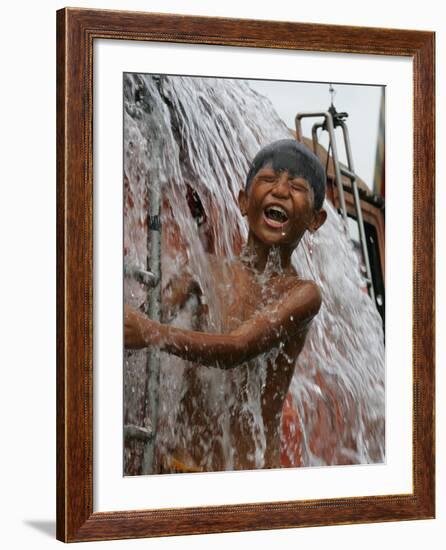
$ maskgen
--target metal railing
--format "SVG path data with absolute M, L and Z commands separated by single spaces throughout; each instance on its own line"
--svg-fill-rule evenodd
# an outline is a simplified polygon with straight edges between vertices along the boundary
M 125 266 L 124 271 L 126 276 L 132 277 L 145 286 L 147 291 L 147 309 L 146 313 L 151 320 L 161 321 L 161 194 L 165 181 L 165 177 L 160 165 L 155 164 L 151 177 L 147 176 L 148 186 L 147 184 L 149 209 L 147 216 L 147 269 L 142 269 L 132 265 Z M 124 425 L 124 436 L 125 440 L 134 439 L 143 441 L 144 445 L 141 474 L 149 474 L 154 473 L 155 450 L 156 443 L 159 401 L 160 365 L 159 352 L 155 349 L 147 348 L 146 379 L 144 394 L 143 421 L 146 426 Z M 158 156 L 154 151 L 154 158 L 162 158 L 161 151 Z
M 329 136 L 329 141 L 328 156 L 331 148 L 334 171 L 339 199 L 341 213 L 344 223 L 346 233 L 349 235 L 345 197 L 342 179 L 342 175 L 346 177 L 350 180 L 351 184 L 358 228 L 361 249 L 366 275 L 366 282 L 370 297 L 375 303 L 375 294 L 368 251 L 362 211 L 357 182 L 358 177 L 354 171 L 351 147 L 348 129 L 344 119 L 349 115 L 346 113 L 338 113 L 332 104 L 328 111 L 316 112 L 298 113 L 295 118 L 296 134 L 297 141 L 303 142 L 301 119 L 306 118 L 323 118 L 323 122 L 318 122 L 313 125 L 312 130 L 312 140 L 314 153 L 319 157 L 318 150 L 319 143 L 318 136 L 318 130 L 321 129 L 327 131 Z M 342 167 L 339 161 L 335 132 L 335 127 L 340 127 L 343 133 L 344 143 L 347 159 L 348 169 Z

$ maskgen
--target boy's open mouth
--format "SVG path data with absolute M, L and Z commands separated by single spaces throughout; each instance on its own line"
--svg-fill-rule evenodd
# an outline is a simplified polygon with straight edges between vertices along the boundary
M 282 228 L 284 224 L 288 223 L 288 215 L 285 210 L 281 207 L 277 205 L 272 205 L 265 208 L 264 213 L 265 222 L 271 227 L 278 228 Z

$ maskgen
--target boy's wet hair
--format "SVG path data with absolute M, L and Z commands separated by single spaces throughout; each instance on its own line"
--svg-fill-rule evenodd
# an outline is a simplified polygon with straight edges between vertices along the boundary
M 292 177 L 301 177 L 307 180 L 313 190 L 314 198 L 314 206 L 315 210 L 319 210 L 322 206 L 325 197 L 326 181 L 326 176 L 324 168 L 316 155 L 309 150 L 306 146 L 294 139 L 284 139 L 272 143 L 261 149 L 257 154 L 251 164 L 246 180 L 245 190 L 248 191 L 250 185 L 255 175 L 265 166 L 270 165 L 275 172 L 284 171 L 288 171 Z

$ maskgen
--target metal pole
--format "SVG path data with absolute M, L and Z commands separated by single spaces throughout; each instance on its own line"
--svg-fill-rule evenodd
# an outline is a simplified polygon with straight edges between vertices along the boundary
M 354 171 L 352 155 L 348 129 L 341 117 L 337 117 L 336 124 L 341 126 L 343 133 L 348 165 L 348 169 L 341 168 L 338 156 L 333 117 L 330 111 L 325 112 L 318 112 L 298 113 L 295 118 L 296 132 L 296 137 L 298 141 L 303 142 L 301 122 L 301 118 L 318 117 L 324 117 L 324 123 L 317 123 L 313 125 L 312 132 L 313 149 L 316 155 L 318 142 L 317 130 L 322 127 L 328 131 L 332 153 L 336 181 L 339 195 L 340 207 L 347 236 L 349 233 L 347 219 L 347 212 L 342 181 L 342 175 L 347 176 L 351 182 L 359 232 L 361 248 L 365 266 L 367 279 L 367 284 L 370 296 L 375 302 L 375 295 L 366 238 L 357 182 L 357 177 Z
M 313 148 L 314 152 L 318 157 L 321 160 L 318 153 L 318 146 L 319 144 L 317 132 L 318 132 L 318 129 L 322 128 L 324 124 L 322 123 L 317 123 L 313 125 L 312 130 L 312 136 Z
M 349 233 L 347 219 L 347 212 L 340 168 L 338 157 L 333 121 L 331 113 L 327 111 L 325 112 L 318 112 L 300 113 L 295 116 L 296 136 L 297 140 L 301 142 L 303 141 L 302 137 L 301 120 L 303 118 L 316 117 L 322 117 L 324 118 L 329 136 L 332 149 L 333 162 L 335 171 L 335 177 L 338 190 L 341 213 L 344 222 L 344 226 L 347 236 Z
M 330 142 L 332 150 L 333 161 L 335 172 L 335 177 L 337 184 L 342 213 L 346 231 L 349 235 L 347 217 L 347 212 L 344 193 L 341 173 L 340 170 L 340 166 L 337 149 L 336 138 L 335 139 L 333 120 L 331 114 L 327 112 L 326 123 L 327 121 L 327 129 L 329 133 L 330 138 Z
M 353 196 L 357 215 L 357 220 L 362 250 L 367 278 L 367 283 L 372 300 L 375 301 L 375 296 L 372 277 L 367 244 L 362 213 L 356 176 L 354 172 L 353 160 L 352 155 L 348 129 L 345 123 L 342 120 L 340 123 L 343 133 L 349 171 L 348 177 L 350 178 L 353 192 Z
M 146 412 L 144 410 L 144 421 L 145 425 L 144 427 L 135 425 L 124 425 L 124 440 L 128 441 L 135 439 L 145 442 L 149 441 L 153 434 L 152 427 Z M 140 269 L 134 265 L 128 264 L 124 264 L 124 276 L 133 278 L 141 284 L 146 286 L 149 289 L 156 286 L 157 282 L 154 275 L 149 271 Z
M 160 176 L 161 169 L 158 174 L 153 174 L 148 188 L 149 200 L 148 227 L 148 262 L 147 269 L 153 276 L 156 283 L 148 292 L 148 317 L 159 322 L 161 318 L 161 224 L 160 220 L 161 202 L 161 192 L 162 184 Z M 146 385 L 144 412 L 144 418 L 147 422 L 150 414 L 150 421 L 152 428 L 152 437 L 145 442 L 141 474 L 148 474 L 153 473 L 155 449 L 156 444 L 159 398 L 160 357 L 157 351 L 149 348 L 147 352 Z

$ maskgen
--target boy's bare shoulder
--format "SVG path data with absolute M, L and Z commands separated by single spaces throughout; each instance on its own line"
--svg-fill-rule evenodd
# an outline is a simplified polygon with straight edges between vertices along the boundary
M 309 279 L 303 279 L 298 276 L 297 275 L 294 279 L 294 286 L 310 291 L 316 291 L 320 293 L 320 288 L 318 284 L 313 280 Z
M 293 272 L 283 278 L 279 288 L 277 288 L 284 303 L 289 307 L 298 310 L 302 307 L 308 311 L 312 311 L 314 315 L 318 312 L 322 303 L 322 294 L 319 285 L 313 280 L 302 279 L 293 269 Z
M 284 284 L 286 290 L 299 290 L 300 292 L 304 292 L 313 293 L 320 296 L 321 294 L 319 285 L 313 280 L 307 279 L 302 279 L 300 275 L 292 267 L 292 271 L 284 278 L 285 286 Z
M 296 306 L 304 302 L 311 311 L 312 309 L 314 316 L 319 310 L 322 303 L 322 295 L 320 287 L 315 281 L 296 278 L 294 284 L 290 290 L 291 295 L 296 301 Z

